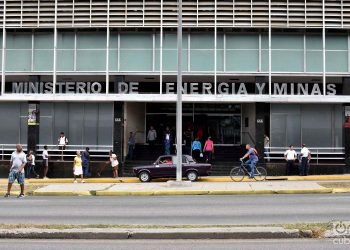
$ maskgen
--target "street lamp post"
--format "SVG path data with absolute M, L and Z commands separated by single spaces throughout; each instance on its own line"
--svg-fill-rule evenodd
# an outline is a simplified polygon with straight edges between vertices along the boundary
M 180 182 L 182 179 L 182 0 L 178 0 L 178 19 L 177 42 L 177 64 L 178 62 L 177 69 L 178 69 L 177 76 L 177 90 L 176 111 L 176 137 L 177 159 L 177 163 L 176 180 Z

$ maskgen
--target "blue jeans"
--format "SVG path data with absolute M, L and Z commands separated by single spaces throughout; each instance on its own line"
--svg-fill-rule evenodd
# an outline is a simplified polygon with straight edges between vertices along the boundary
M 134 145 L 129 145 L 128 148 L 128 153 L 127 157 L 129 160 L 133 160 L 133 155 Z
M 170 146 L 171 148 L 170 142 L 165 142 L 164 145 L 164 154 L 166 155 L 170 155 L 171 151 L 170 153 Z
M 256 166 L 257 160 L 248 159 L 245 163 L 247 165 L 249 165 L 250 169 L 250 177 L 253 178 L 254 176 Z
M 83 160 L 83 167 L 82 165 L 83 169 L 83 175 L 84 177 L 88 177 L 92 174 L 89 173 L 89 162 L 84 162 Z

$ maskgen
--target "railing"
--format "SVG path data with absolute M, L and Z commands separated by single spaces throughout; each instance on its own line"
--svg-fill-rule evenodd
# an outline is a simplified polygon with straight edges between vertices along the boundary
M 86 147 L 89 147 L 90 158 L 108 158 L 109 151 L 114 147 L 111 145 L 67 145 L 65 150 L 60 150 L 58 145 L 45 145 L 48 147 L 49 157 L 63 160 L 65 158 L 72 158 L 76 156 L 76 151 L 84 151 Z M 12 153 L 16 149 L 16 144 L 0 144 L 1 156 L 1 160 L 5 160 L 9 159 Z M 36 155 L 36 160 L 42 159 L 42 153 L 44 149 L 45 144 L 41 144 L 37 146 Z M 27 152 L 27 145 L 23 144 L 23 151 Z
M 311 147 L 307 149 L 309 149 L 311 153 L 311 161 L 316 160 L 316 164 L 319 164 L 320 161 L 331 160 L 345 160 L 345 148 L 343 147 Z M 289 147 L 266 147 L 265 150 L 264 155 L 264 159 L 267 160 L 284 160 L 284 154 L 288 148 Z M 300 150 L 302 149 L 297 147 L 293 149 L 296 151 L 299 156 L 300 154 Z

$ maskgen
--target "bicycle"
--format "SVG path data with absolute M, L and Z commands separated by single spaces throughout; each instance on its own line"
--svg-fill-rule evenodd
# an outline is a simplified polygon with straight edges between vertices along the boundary
M 230 176 L 233 181 L 238 182 L 242 181 L 243 180 L 245 176 L 250 176 L 250 171 L 248 171 L 247 167 L 246 169 L 247 165 L 250 169 L 250 166 L 242 161 L 240 161 L 240 166 L 238 167 L 234 167 L 230 172 Z M 259 167 L 255 167 L 254 176 L 253 176 L 256 181 L 263 181 L 266 179 L 267 173 L 266 169 L 264 167 L 258 166 Z

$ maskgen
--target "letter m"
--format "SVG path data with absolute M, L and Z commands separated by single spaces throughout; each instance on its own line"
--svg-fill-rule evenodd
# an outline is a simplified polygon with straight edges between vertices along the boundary
M 13 82 L 12 85 L 12 93 L 14 94 L 18 94 L 23 93 L 23 82 Z
M 287 95 L 287 83 L 283 83 L 280 85 L 276 83 L 274 85 L 274 95 Z

